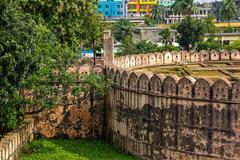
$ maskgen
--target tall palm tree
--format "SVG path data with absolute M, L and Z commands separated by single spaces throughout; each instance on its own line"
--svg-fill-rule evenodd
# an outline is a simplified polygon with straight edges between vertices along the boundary
M 151 18 L 156 21 L 157 25 L 158 24 L 162 22 L 164 22 L 165 18 L 164 15 L 165 17 L 165 10 L 166 10 L 164 6 L 160 5 L 153 5 L 151 9 Z
M 198 20 L 198 16 L 199 12 L 200 11 L 198 6 L 194 5 L 192 9 L 193 13 L 194 13 L 196 14 L 193 14 L 197 16 L 194 18 Z
M 173 5 L 172 8 L 173 11 L 180 13 L 184 15 L 191 16 L 193 12 L 193 9 L 197 7 L 194 5 L 194 0 L 176 0 Z
M 230 28 L 230 20 L 234 18 L 237 15 L 238 9 L 234 0 L 224 0 L 223 3 L 223 5 L 221 9 L 221 15 L 223 19 L 228 21 L 228 25 Z
M 173 5 L 172 5 L 170 9 L 172 9 L 170 10 L 179 15 L 179 21 L 180 23 L 182 10 L 181 1 L 180 0 L 176 0 Z

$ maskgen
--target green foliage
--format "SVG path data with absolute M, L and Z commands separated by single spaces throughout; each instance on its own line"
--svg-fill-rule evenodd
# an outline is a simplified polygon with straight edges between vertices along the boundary
M 129 20 L 125 19 L 121 19 L 119 20 L 115 23 L 114 24 L 112 27 L 112 32 L 114 36 L 114 37 L 117 41 L 121 42 L 125 41 L 125 39 L 131 40 L 132 38 L 133 25 Z
M 106 78 L 104 75 L 100 75 L 94 72 L 92 72 L 90 73 L 84 77 L 84 81 L 86 81 L 89 86 L 90 84 L 90 87 L 94 88 L 95 93 L 96 91 L 97 96 L 104 96 L 107 91 L 111 86 L 111 84 L 112 84 L 110 79 Z
M 108 159 L 117 160 L 137 160 L 138 158 L 128 155 L 116 149 L 115 149 L 110 145 L 101 140 L 47 140 L 36 140 L 24 146 L 22 157 L 21 155 L 20 160 L 31 160 L 35 159 L 40 160 L 50 160 L 48 159 L 55 160 L 59 159 L 64 160 L 98 160 L 96 159 L 103 160 L 110 160 Z
M 223 33 L 233 33 L 234 31 L 234 27 L 229 26 L 223 30 Z
M 179 40 L 177 40 L 181 47 L 185 48 L 183 49 L 190 50 L 192 48 L 194 48 L 196 43 L 201 40 L 201 37 L 204 33 L 204 27 L 202 22 L 194 19 L 190 17 L 186 17 L 177 27 L 177 30 L 179 34 L 178 39 Z
M 240 52 L 240 40 L 235 40 L 237 41 L 233 41 L 230 45 L 225 46 L 225 50 L 226 49 L 230 51 L 234 49 L 239 50 Z
M 215 17 L 213 15 L 209 14 L 207 17 L 202 19 L 202 21 L 201 21 L 204 28 L 204 33 L 207 33 L 212 34 L 217 33 L 219 32 L 219 28 L 218 28 L 214 25 L 214 21 Z
M 153 5 L 151 9 L 151 19 L 155 21 L 157 24 L 162 23 L 165 21 L 164 15 L 165 15 L 166 8 L 164 6 L 160 5 L 156 4 L 158 5 Z
M 72 89 L 75 95 L 82 93 L 85 95 L 84 97 L 90 96 L 89 90 L 90 88 L 99 95 L 103 95 L 109 86 L 109 80 L 101 76 L 91 73 L 87 76 L 82 76 L 77 73 L 70 72 L 69 68 L 76 64 L 80 57 L 79 50 L 83 47 L 88 48 L 100 49 L 102 44 L 102 33 L 104 25 L 101 22 L 101 18 L 96 13 L 96 0 L 90 0 L 87 1 L 83 0 L 74 1 L 70 0 L 54 0 L 50 1 L 44 0 L 23 0 L 13 1 L 2 0 L 0 3 L 0 34 L 1 32 L 0 42 L 0 105 L 5 107 L 0 107 L 0 134 L 16 127 L 17 123 L 21 122 L 23 115 L 37 113 L 46 108 L 52 107 L 58 104 L 66 105 L 67 93 Z M 26 112 L 25 107 L 31 107 L 31 112 Z M 81 96 L 77 101 L 82 100 Z M 81 83 L 76 83 L 77 80 Z
M 22 99 L 18 95 L 18 88 L 20 88 L 24 79 L 37 70 L 38 66 L 38 59 L 35 59 L 33 51 L 35 48 L 35 44 L 34 39 L 36 36 L 36 29 L 33 23 L 29 17 L 25 15 L 14 6 L 17 4 L 10 1 L 4 0 L 0 2 L 0 35 L 1 33 L 0 42 L 0 106 L 0 133 L 16 126 L 16 117 L 21 111 L 22 103 Z
M 124 43 L 120 50 L 116 55 L 119 56 L 135 54 L 141 54 L 153 52 L 157 52 L 170 51 L 179 51 L 179 49 L 180 48 L 169 45 L 165 48 L 166 47 L 159 46 L 156 44 L 150 41 L 148 42 L 143 40 L 138 43 L 134 44 L 135 43 Z
M 145 16 L 144 20 L 144 24 L 145 24 L 150 27 L 152 27 L 156 24 L 155 20 L 154 20 L 150 17 L 149 16 Z
M 196 48 L 197 51 L 204 50 L 215 50 L 222 49 L 222 47 L 223 47 L 221 43 L 217 41 L 206 41 L 204 42 L 203 40 L 202 42 L 198 42 Z
M 235 1 L 233 0 L 223 0 L 223 4 L 221 10 L 221 15 L 224 20 L 228 20 L 229 21 L 236 16 L 239 10 L 237 6 Z M 230 22 L 229 25 L 230 27 Z
M 179 14 L 187 15 L 189 16 L 195 11 L 193 10 L 197 10 L 197 8 L 194 3 L 194 0 L 176 0 L 172 6 L 171 9 L 175 12 Z
M 159 33 L 160 37 L 161 35 L 162 41 L 164 44 L 165 49 L 167 49 L 168 44 L 171 43 L 171 38 L 170 40 L 171 36 L 170 38 L 171 33 L 169 29 L 165 29 L 163 30 Z

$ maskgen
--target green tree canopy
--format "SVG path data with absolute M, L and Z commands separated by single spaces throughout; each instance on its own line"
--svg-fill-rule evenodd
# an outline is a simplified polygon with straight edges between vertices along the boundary
M 37 113 L 48 107 L 52 107 L 58 104 L 67 105 L 67 93 L 72 92 L 76 97 L 76 104 L 91 94 L 94 90 L 99 94 L 103 94 L 105 90 L 109 87 L 109 81 L 102 76 L 93 73 L 83 76 L 78 73 L 69 71 L 69 69 L 78 63 L 80 56 L 79 52 L 82 47 L 91 47 L 95 49 L 102 46 L 102 32 L 104 28 L 100 18 L 96 13 L 96 0 L 78 0 L 76 1 L 68 0 L 0 0 L 0 34 L 1 32 L 0 42 L 0 105 L 4 107 L 0 107 L 0 134 L 14 128 L 24 115 L 29 114 Z M 26 106 L 30 112 L 26 111 Z
M 161 35 L 162 41 L 164 44 L 165 50 L 166 50 L 168 45 L 171 41 L 171 39 L 170 38 L 172 37 L 170 37 L 171 33 L 169 29 L 165 29 L 163 30 L 159 33 L 160 37 Z
M 165 21 L 165 17 L 163 16 L 165 16 L 165 12 L 166 10 L 164 6 L 160 5 L 156 4 L 158 5 L 153 5 L 151 9 L 151 17 L 157 24 L 162 23 Z
M 201 40 L 201 37 L 204 33 L 204 27 L 202 22 L 194 19 L 188 16 L 177 26 L 177 30 L 179 34 L 178 38 L 178 42 L 180 45 L 182 47 L 187 50 L 188 50 L 195 47 L 196 42 L 197 42 Z
M 213 34 L 219 32 L 219 29 L 214 25 L 214 21 L 215 17 L 213 15 L 209 14 L 208 16 L 202 19 L 203 26 L 204 28 L 204 32 L 206 33 Z
M 123 19 L 118 20 L 115 24 L 114 22 L 114 25 L 112 27 L 112 32 L 114 36 L 114 37 L 117 41 L 122 42 L 126 39 L 130 39 L 131 41 L 132 37 L 133 25 L 129 20 Z
M 187 15 L 190 16 L 194 11 L 195 9 L 196 11 L 196 7 L 194 3 L 194 0 L 176 0 L 171 8 L 173 11 L 179 14 Z
M 238 11 L 238 6 L 237 8 L 236 4 L 234 0 L 224 0 L 223 3 L 221 10 L 221 15 L 224 20 L 230 21 L 232 19 L 237 15 Z M 230 22 L 229 21 L 229 26 L 230 26 Z

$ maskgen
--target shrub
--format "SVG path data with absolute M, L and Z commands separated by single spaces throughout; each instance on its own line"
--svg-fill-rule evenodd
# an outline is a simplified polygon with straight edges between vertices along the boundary
M 163 46 L 159 46 L 156 44 L 150 41 L 148 42 L 143 40 L 138 43 L 135 44 L 130 41 L 125 41 L 125 42 L 120 48 L 118 52 L 117 54 L 116 52 L 116 56 L 121 56 L 135 54 L 143 54 L 153 52 L 173 51 L 177 51 L 181 50 L 179 48 L 172 45 L 168 45 L 166 48 Z
M 230 51 L 234 49 L 235 49 L 240 51 L 240 40 L 237 40 L 235 41 L 229 45 L 227 45 L 223 48 Z
M 215 50 L 222 49 L 222 44 L 216 41 L 200 41 L 202 42 L 198 42 L 196 48 L 197 51 L 204 50 Z

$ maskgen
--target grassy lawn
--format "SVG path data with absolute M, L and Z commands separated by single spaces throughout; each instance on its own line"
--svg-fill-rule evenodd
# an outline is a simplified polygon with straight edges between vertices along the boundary
M 132 156 L 126 154 L 116 149 L 115 149 L 110 145 L 101 140 L 64 140 L 49 140 L 43 139 L 45 140 L 35 140 L 25 146 L 24 147 L 20 160 L 138 160 L 138 159 Z

